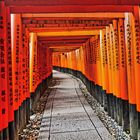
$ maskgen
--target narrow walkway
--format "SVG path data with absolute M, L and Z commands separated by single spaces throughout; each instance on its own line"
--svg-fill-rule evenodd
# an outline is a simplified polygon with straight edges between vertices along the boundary
M 41 126 L 39 137 L 39 140 L 113 140 L 107 130 L 91 108 L 80 90 L 78 82 L 69 75 L 54 71 L 53 75 L 53 79 L 56 83 L 56 85 L 52 87 L 53 89 L 49 96 L 48 101 L 46 105 L 42 121 Z

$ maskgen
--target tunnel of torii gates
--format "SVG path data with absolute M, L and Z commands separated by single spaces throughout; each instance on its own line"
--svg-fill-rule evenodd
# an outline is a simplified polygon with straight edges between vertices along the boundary
M 140 0 L 88 0 L 84 1 L 78 0 L 16 0 L 0 0 L 0 140 L 18 139 L 18 134 L 29 120 L 30 114 L 34 107 L 36 102 L 40 96 L 47 87 L 52 76 L 52 70 L 53 68 L 57 70 L 72 74 L 80 78 L 85 84 L 92 95 L 102 104 L 109 115 L 122 125 L 124 130 L 129 131 L 132 137 L 137 138 L 140 127 L 140 51 Z

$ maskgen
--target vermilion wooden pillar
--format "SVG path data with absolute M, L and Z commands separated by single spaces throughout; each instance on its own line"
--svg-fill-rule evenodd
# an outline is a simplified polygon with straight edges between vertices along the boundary
M 109 61 L 111 56 L 112 55 L 108 55 L 111 54 L 110 44 L 110 40 L 109 27 L 106 26 L 106 29 L 104 29 L 101 31 L 100 32 L 100 61 L 102 76 L 101 75 L 102 83 L 101 81 L 102 89 L 102 93 L 104 93 L 103 96 L 103 103 L 104 107 L 109 113 L 111 116 L 111 108 L 110 110 L 111 106 L 110 101 L 108 98 L 109 98 L 112 94 L 110 82 L 112 83 L 111 78 L 111 62 Z M 107 98 L 108 99 L 108 103 L 107 100 Z
M 139 77 L 140 71 L 140 6 L 134 6 L 134 10 L 133 14 L 134 18 L 133 23 L 133 32 L 134 30 L 133 34 L 134 50 L 134 57 L 135 73 L 135 80 L 136 82 L 135 81 L 136 87 L 136 106 L 138 114 L 138 139 L 140 139 L 140 84 L 139 86 L 140 80 L 140 75 Z
M 10 11 L 8 7 L 7 9 L 7 22 L 6 20 L 7 26 L 7 50 L 8 56 L 7 54 L 8 61 L 7 66 L 8 64 L 8 76 L 7 76 L 9 81 L 8 82 L 9 97 L 8 98 L 9 106 L 8 108 L 9 112 L 8 119 L 9 117 L 9 122 L 12 122 L 14 119 L 13 104 L 13 95 L 12 88 L 13 90 L 12 85 L 12 55 L 11 40 L 11 24 Z
M 120 62 L 119 64 L 120 60 L 119 50 L 120 48 L 119 44 L 118 29 L 118 20 L 113 20 L 113 41 L 114 57 L 114 63 L 115 61 L 114 70 L 114 80 L 115 80 L 114 84 L 114 88 L 115 98 L 114 100 L 116 108 L 114 109 L 116 109 L 116 113 L 115 116 L 117 117 L 115 117 L 117 121 L 121 126 L 122 122 L 121 120 L 122 116 L 122 109 L 120 103 L 121 98 L 120 89 Z
M 94 82 L 95 82 L 94 79 L 95 75 L 94 77 L 95 74 L 94 74 L 94 42 L 95 38 L 93 36 L 90 40 L 90 65 L 91 69 L 92 69 L 93 69 L 93 70 L 91 70 L 90 70 L 91 81 Z M 81 56 L 82 54 L 82 47 L 81 49 Z
M 29 79 L 30 77 L 30 88 L 31 98 L 30 102 L 31 100 L 31 104 L 32 114 L 36 106 L 36 103 L 40 96 L 41 88 L 39 81 L 39 80 L 41 81 L 42 79 L 39 79 L 39 75 L 38 72 L 39 74 L 38 65 L 38 58 L 37 54 L 38 56 L 37 41 L 37 34 L 35 33 L 30 33 L 30 54 L 29 63 L 30 61 L 29 65 L 30 63 L 29 69 L 30 75 Z
M 30 42 L 31 40 L 30 45 L 31 43 L 30 50 L 30 93 L 34 93 L 35 90 L 37 85 L 37 80 L 36 82 L 37 78 L 36 80 L 37 74 L 36 76 L 37 68 L 37 45 L 36 34 L 35 33 L 31 33 L 30 36 Z
M 9 128 L 9 135 L 10 139 L 14 139 L 15 135 L 14 122 L 14 115 L 13 100 L 13 93 L 12 78 L 13 78 L 12 73 L 12 53 L 11 38 L 11 19 L 10 10 L 8 7 L 6 10 L 6 19 L 7 27 L 6 25 L 7 31 L 7 42 L 6 40 L 7 44 L 7 60 L 8 58 L 7 65 L 7 69 L 8 75 L 7 73 L 8 83 L 8 94 L 9 92 L 8 99 L 8 112 Z
M 129 105 L 129 110 L 130 126 L 130 133 L 133 138 L 137 138 L 138 121 L 136 107 L 136 88 L 135 73 L 134 56 L 134 47 L 135 45 L 133 41 L 134 41 L 133 35 L 134 31 L 133 22 L 134 18 L 132 13 L 127 13 L 125 16 L 125 28 L 126 36 L 125 34 L 126 40 L 126 52 L 127 68 L 127 73 L 128 89 Z
M 102 30 L 101 35 L 100 33 L 101 37 L 100 40 L 101 38 L 100 45 L 101 45 L 100 49 L 101 53 L 100 54 L 101 60 L 99 60 L 103 63 L 101 63 L 102 67 L 102 73 L 103 73 L 102 77 L 100 77 L 102 80 L 102 85 L 103 83 L 102 87 L 103 85 L 103 90 L 107 90 L 106 91 L 109 95 L 109 86 L 108 71 L 108 59 L 107 46 L 108 48 L 107 43 L 106 30 Z
M 111 77 L 112 82 L 111 87 L 110 87 L 112 91 L 113 95 L 110 96 L 110 100 L 111 106 L 110 104 L 111 108 L 110 106 L 111 110 L 111 114 L 113 118 L 117 121 L 117 104 L 116 100 L 117 94 L 117 90 L 116 90 L 118 86 L 118 83 L 116 82 L 117 78 L 117 66 L 118 68 L 117 63 L 118 59 L 117 57 L 117 53 L 116 49 L 117 51 L 116 45 L 118 48 L 117 44 L 117 40 L 118 41 L 116 37 L 117 37 L 117 29 L 116 22 L 118 21 L 114 20 L 113 20 L 115 25 L 112 24 L 114 23 L 110 24 L 109 28 L 110 40 L 110 46 L 111 62 L 110 60 L 111 64 L 110 66 L 111 68 L 111 74 L 110 72 L 112 79 Z
M 3 104 L 2 103 L 1 95 L 2 91 L 2 81 L 1 80 L 2 74 L 1 70 L 2 66 L 2 56 L 1 56 L 2 52 L 2 48 L 4 48 L 3 40 L 4 40 L 2 36 L 3 36 L 4 32 L 4 28 L 3 17 L 3 13 L 2 12 L 3 8 L 2 8 L 4 5 L 2 1 L 0 3 L 0 32 L 1 30 L 0 35 L 0 59 L 1 57 L 0 61 L 0 104 Z M 2 138 L 2 129 L 3 131 L 2 122 L 2 106 L 0 105 L 0 130 L 1 140 Z
M 139 82 L 140 78 L 139 80 L 140 65 L 140 8 L 139 6 L 135 6 L 134 9 L 134 14 L 133 12 L 134 17 L 133 24 L 133 37 L 134 41 L 133 39 L 134 45 L 134 56 L 135 72 L 135 80 L 136 82 L 135 81 L 136 87 L 136 95 L 137 111 L 139 111 L 140 113 L 140 95 L 139 93 L 140 89 Z
M 83 75 L 85 73 L 85 69 L 84 56 L 83 58 L 84 55 L 83 50 L 83 46 L 80 47 L 81 53 L 81 57 L 80 55 L 81 59 L 81 63 L 82 67 L 81 65 L 81 71 Z M 76 56 L 76 53 L 75 54 Z M 76 63 L 77 63 L 77 62 L 76 61 Z
M 8 68 L 7 63 L 8 58 L 7 56 L 8 54 L 7 49 L 8 51 L 7 46 L 7 25 L 6 23 L 7 19 L 6 15 L 7 15 L 6 7 L 4 3 L 4 1 L 0 1 L 0 59 L 1 57 L 0 62 L 0 72 L 1 70 L 0 75 L 1 73 L 0 78 L 1 83 L 0 88 L 0 96 L 1 108 L 0 113 L 1 111 L 0 117 L 1 115 L 1 132 L 3 132 L 3 139 L 9 139 L 8 132 L 8 120 L 9 122 L 8 115 L 8 98 L 9 92 L 8 87 L 9 79 L 7 79 L 8 73 Z
M 22 59 L 22 79 L 23 83 L 22 81 L 23 85 L 22 87 L 23 91 L 23 111 L 24 109 L 23 114 L 23 128 L 28 121 L 29 121 L 30 111 L 30 101 L 29 97 L 30 99 L 29 86 L 29 33 L 24 24 L 22 24 L 22 56 L 23 54 Z
M 121 100 L 120 103 L 122 110 L 122 125 L 124 130 L 128 131 L 130 129 L 129 126 L 130 123 L 129 118 L 129 112 L 128 95 L 128 88 L 127 81 L 128 83 L 127 78 L 127 73 L 126 56 L 126 49 L 125 34 L 124 23 L 124 19 L 119 19 L 118 24 L 118 28 L 119 44 L 119 60 L 120 58 L 119 62 L 120 70 L 119 68 L 120 72 L 120 80 L 119 78 L 120 82 L 119 81 L 120 85 L 120 96 Z
M 22 38 L 21 28 L 22 30 L 21 23 L 21 18 L 20 14 L 14 14 L 11 16 L 12 20 L 12 52 L 12 72 L 13 76 L 12 80 L 13 88 L 13 98 L 14 110 L 14 114 L 15 120 L 14 118 L 15 124 L 15 126 L 16 136 L 15 136 L 18 140 L 18 133 L 20 130 L 22 126 L 23 122 L 21 117 L 23 116 L 22 109 L 22 98 L 23 94 L 22 85 L 23 87 L 22 78 L 22 56 L 23 58 L 22 51 L 22 43 L 21 36 Z

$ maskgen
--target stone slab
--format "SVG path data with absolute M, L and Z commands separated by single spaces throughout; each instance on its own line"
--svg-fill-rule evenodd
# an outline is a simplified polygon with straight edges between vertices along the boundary
M 89 130 L 87 131 L 73 132 L 61 133 L 51 134 L 50 139 L 51 140 L 101 140 L 101 139 L 95 130 Z
M 56 122 L 52 122 L 51 125 L 51 133 L 66 132 L 74 131 L 87 130 L 95 129 L 95 128 L 92 124 L 90 120 L 81 120 L 83 121 L 79 120 L 73 120 L 69 121 L 64 121 L 60 122 L 62 121 Z

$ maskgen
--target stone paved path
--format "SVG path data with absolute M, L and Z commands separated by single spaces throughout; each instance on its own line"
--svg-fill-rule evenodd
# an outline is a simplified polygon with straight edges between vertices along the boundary
M 103 124 L 100 120 L 96 115 L 86 100 L 81 91 L 78 84 L 77 80 L 73 79 L 70 75 L 61 73 L 56 71 L 54 71 L 53 75 L 53 79 L 56 83 L 56 85 L 50 88 L 54 89 L 51 92 L 47 102 L 42 120 L 39 137 L 39 140 L 113 140 L 113 139 L 106 128 L 105 128 Z

